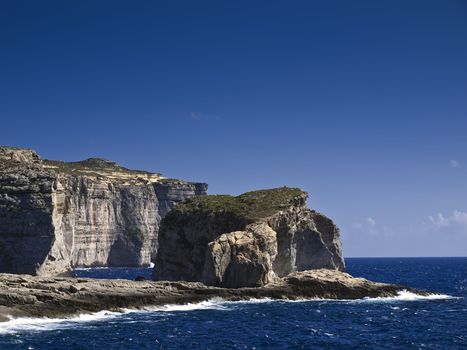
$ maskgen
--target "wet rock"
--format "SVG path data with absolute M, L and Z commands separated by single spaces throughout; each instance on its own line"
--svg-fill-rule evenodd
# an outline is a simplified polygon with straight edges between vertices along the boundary
M 68 290 L 79 282 L 73 278 L 52 278 L 23 275 L 0 274 L 0 321 L 8 319 L 7 315 L 22 316 L 50 317 L 65 316 L 87 312 L 95 312 L 103 310 L 112 310 L 117 311 L 123 308 L 138 308 L 151 305 L 180 304 L 199 302 L 215 298 L 226 300 L 242 300 L 254 298 L 265 298 L 290 300 L 316 298 L 337 299 L 357 299 L 367 297 L 387 297 L 396 296 L 400 291 L 405 290 L 424 295 L 429 293 L 417 291 L 403 286 L 372 282 L 362 278 L 355 278 L 345 273 L 335 270 L 320 269 L 308 271 L 295 272 L 264 286 L 255 288 L 221 288 L 207 286 L 197 282 L 138 281 L 85 279 L 80 281 L 80 292 L 57 293 L 56 290 Z

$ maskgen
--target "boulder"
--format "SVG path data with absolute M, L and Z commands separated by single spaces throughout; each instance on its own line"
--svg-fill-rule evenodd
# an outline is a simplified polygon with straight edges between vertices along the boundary
M 213 241 L 208 244 L 207 254 L 204 266 L 203 277 L 203 283 L 210 285 L 219 285 L 225 287 L 254 287 L 263 285 L 275 281 L 277 277 L 272 268 L 272 263 L 275 259 L 277 255 L 277 245 L 276 232 L 264 223 L 251 224 L 247 226 L 244 231 L 236 231 L 223 234 Z

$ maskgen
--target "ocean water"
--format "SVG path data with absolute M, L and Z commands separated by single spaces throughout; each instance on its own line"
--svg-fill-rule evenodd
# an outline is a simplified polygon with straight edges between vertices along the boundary
M 458 349 L 467 348 L 467 258 L 363 258 L 359 259 L 347 259 L 347 272 L 374 280 L 404 284 L 409 286 L 433 291 L 438 294 L 427 297 L 418 297 L 405 291 L 397 297 L 342 301 L 319 300 L 291 302 L 266 300 L 253 300 L 241 302 L 226 302 L 218 299 L 190 305 L 170 305 L 138 311 L 128 310 L 122 313 L 103 312 L 67 319 L 18 319 L 0 324 L 0 349 L 205 349 Z M 76 271 L 81 276 L 108 278 L 134 278 L 139 275 L 150 277 L 151 271 L 147 269 L 88 269 Z

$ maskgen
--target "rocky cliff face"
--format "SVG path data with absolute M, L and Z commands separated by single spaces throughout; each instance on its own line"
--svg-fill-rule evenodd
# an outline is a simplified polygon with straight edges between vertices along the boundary
M 261 286 L 272 282 L 295 271 L 323 268 L 340 270 L 344 269 L 339 230 L 330 219 L 321 214 L 306 207 L 307 194 L 299 189 L 286 187 L 275 189 L 250 192 L 237 197 L 227 196 L 207 196 L 191 199 L 177 206 L 162 221 L 159 236 L 159 246 L 153 278 L 160 280 L 174 280 L 199 281 L 209 285 L 235 288 Z
M 156 252 L 160 219 L 178 203 L 194 196 L 206 194 L 208 185 L 164 178 L 159 174 L 130 170 L 107 160 L 92 158 L 85 161 L 69 163 L 43 160 L 34 151 L 0 146 L 0 272 L 24 273 L 43 275 L 54 275 L 68 272 L 74 266 L 148 266 Z

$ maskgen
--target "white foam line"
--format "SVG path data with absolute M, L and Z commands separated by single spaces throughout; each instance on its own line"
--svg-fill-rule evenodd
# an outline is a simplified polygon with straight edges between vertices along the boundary
M 294 303 L 311 302 L 328 302 L 351 303 L 363 303 L 386 302 L 411 301 L 435 300 L 462 299 L 461 297 L 456 297 L 448 295 L 432 293 L 427 295 L 420 295 L 406 290 L 398 291 L 398 295 L 390 297 L 367 297 L 360 299 L 333 299 L 321 298 L 307 299 L 285 300 L 277 300 L 280 302 Z
M 379 302 L 384 301 L 382 302 L 401 301 L 412 301 L 435 300 L 458 299 L 461 297 L 456 297 L 444 294 L 435 294 L 421 295 L 405 290 L 401 290 L 403 291 L 399 291 L 397 296 L 389 297 L 363 298 L 365 299 L 356 300 L 356 302 Z
M 8 321 L 0 322 L 0 335 L 15 333 L 22 331 L 47 331 L 72 327 L 79 323 L 83 323 L 107 320 L 123 314 L 119 312 L 101 311 L 96 313 L 86 314 L 82 314 L 75 317 L 67 318 L 34 318 L 28 317 L 12 318 Z
M 145 307 L 141 309 L 124 309 L 123 311 L 126 313 L 151 312 L 173 312 L 182 311 L 205 310 L 224 310 L 228 309 L 223 305 L 227 302 L 223 299 L 219 298 L 215 298 L 197 303 L 177 304 L 169 304 L 158 306 L 151 306 Z
M 259 304 L 264 303 L 277 302 L 278 300 L 267 298 L 257 299 L 253 299 L 234 301 L 230 301 L 220 298 L 213 298 L 208 300 L 196 303 L 180 304 L 170 304 L 158 306 L 151 306 L 145 307 L 141 309 L 122 309 L 126 313 L 154 312 L 171 312 L 201 310 L 232 310 L 227 307 L 233 305 L 250 304 Z
M 197 303 L 179 304 L 170 304 L 159 306 L 150 306 L 140 309 L 124 309 L 120 312 L 104 311 L 88 314 L 82 314 L 75 317 L 65 318 L 32 318 L 28 317 L 12 318 L 8 321 L 0 322 L 0 335 L 7 334 L 12 334 L 20 332 L 33 332 L 50 331 L 59 329 L 74 328 L 77 324 L 102 321 L 114 318 L 120 317 L 126 314 L 137 313 L 152 313 L 159 312 L 163 313 L 182 312 L 197 310 L 232 310 L 227 306 L 237 304 L 255 304 L 272 302 L 272 299 L 254 299 L 239 301 L 229 301 L 219 298 L 214 298 L 209 300 Z
M 431 293 L 426 295 L 422 295 L 411 292 L 407 290 L 400 290 L 396 296 L 388 297 L 367 297 L 360 299 L 328 299 L 322 298 L 308 299 L 286 300 L 278 300 L 284 302 L 316 302 L 316 301 L 352 303 L 384 302 L 411 301 L 436 300 L 458 299 L 462 299 L 462 297 L 457 297 L 444 294 Z
M 81 323 L 97 322 L 119 317 L 132 313 L 177 312 L 200 310 L 227 310 L 228 308 L 223 304 L 231 303 L 219 298 L 215 298 L 210 300 L 204 301 L 198 303 L 178 304 L 170 304 L 159 306 L 147 307 L 140 309 L 124 309 L 120 312 L 107 311 L 103 311 L 87 314 L 81 314 L 75 317 L 65 318 L 32 318 L 28 317 L 12 318 L 8 321 L 0 322 L 0 335 L 7 334 L 11 334 L 21 332 L 31 332 L 50 331 L 60 329 L 72 328 Z M 259 302 L 266 302 L 261 300 Z
M 391 297 L 385 297 L 367 298 L 354 300 L 330 299 L 308 299 L 286 300 L 276 300 L 268 298 L 243 300 L 239 301 L 229 301 L 219 298 L 215 298 L 197 303 L 179 304 L 170 304 L 159 306 L 146 307 L 141 309 L 122 309 L 122 312 L 102 311 L 96 313 L 84 314 L 69 318 L 12 318 L 8 321 L 0 322 L 0 335 L 22 332 L 35 332 L 48 331 L 75 327 L 77 324 L 102 321 L 132 313 L 158 313 L 184 312 L 196 310 L 234 310 L 230 306 L 248 304 L 275 303 L 320 302 L 368 303 L 381 302 L 390 302 L 409 301 L 432 300 L 460 299 L 461 298 L 442 294 L 419 295 L 405 290 L 399 292 L 397 296 Z

